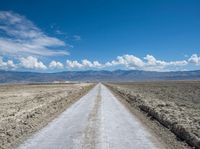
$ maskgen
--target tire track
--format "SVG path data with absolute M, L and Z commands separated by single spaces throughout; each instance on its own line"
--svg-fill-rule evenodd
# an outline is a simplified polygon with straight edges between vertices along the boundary
M 90 149 L 95 149 L 99 139 L 98 140 L 99 135 L 98 134 L 100 130 L 99 131 L 100 125 L 99 127 L 100 123 L 100 118 L 99 114 L 100 114 L 99 110 L 101 106 L 101 87 L 99 84 L 97 96 L 95 102 L 94 106 L 90 114 L 89 115 L 88 119 L 88 123 L 85 129 L 84 134 L 84 138 L 83 147 L 81 148 L 86 149 L 86 148 Z

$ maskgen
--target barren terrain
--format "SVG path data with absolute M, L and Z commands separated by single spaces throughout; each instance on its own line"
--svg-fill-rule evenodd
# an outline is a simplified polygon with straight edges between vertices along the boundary
M 79 100 L 68 108 L 61 114 L 42 129 L 40 130 L 30 137 L 17 147 L 17 149 L 165 149 L 165 147 L 162 143 L 159 137 L 155 136 L 148 128 L 144 126 L 142 122 L 136 117 L 115 97 L 109 89 L 100 83 L 97 85 Z
M 25 85 L 21 84 L 11 85 L 1 85 L 0 88 L 0 148 L 10 148 L 18 142 L 32 133 L 36 131 L 45 125 L 63 111 L 72 103 L 73 103 L 84 94 L 91 88 L 92 88 L 93 84 L 81 83 L 83 84 L 41 84 Z
M 172 132 L 180 139 L 188 143 L 192 147 L 196 148 L 200 148 L 200 81 L 163 81 L 161 82 L 154 82 L 132 83 L 127 83 L 109 84 L 109 87 L 118 94 L 125 98 L 127 102 L 131 105 L 131 107 L 137 108 L 145 112 L 155 120 L 156 120 Z

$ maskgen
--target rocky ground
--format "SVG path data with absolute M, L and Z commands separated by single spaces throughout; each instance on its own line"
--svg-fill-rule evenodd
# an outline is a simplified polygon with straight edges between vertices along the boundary
M 13 85 L 0 85 L 0 149 L 7 148 L 5 149 L 11 148 L 17 143 L 22 140 L 29 135 L 44 126 L 50 121 L 67 108 L 71 104 L 73 103 L 80 97 L 93 87 L 93 84 L 87 84 L 81 83 L 83 84 L 55 84 L 25 85 L 21 84 Z
M 132 83 L 108 84 L 109 87 L 118 94 L 124 97 L 129 104 L 133 107 L 137 107 L 139 110 L 143 111 L 148 114 L 151 118 L 157 121 L 176 135 L 178 139 L 189 144 L 193 148 L 200 148 L 200 81 L 164 81 L 162 82 L 154 82 Z

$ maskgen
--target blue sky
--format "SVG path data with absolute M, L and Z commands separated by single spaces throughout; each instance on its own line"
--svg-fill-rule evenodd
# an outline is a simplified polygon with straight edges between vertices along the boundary
M 188 70 L 200 69 L 200 1 L 196 0 L 168 0 L 164 1 L 156 0 L 106 0 L 70 0 L 44 0 L 40 1 L 34 0 L 0 0 L 0 69 L 10 70 L 52 72 L 70 70 L 85 70 L 92 69 L 97 70 L 104 69 L 108 70 L 121 69 L 132 69 L 161 71 Z

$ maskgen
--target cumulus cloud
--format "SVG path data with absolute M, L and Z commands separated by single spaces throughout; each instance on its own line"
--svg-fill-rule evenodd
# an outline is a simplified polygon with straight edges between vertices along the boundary
M 168 61 L 158 60 L 152 55 L 147 54 L 144 58 L 144 60 L 146 60 L 145 64 L 143 68 L 145 70 L 154 70 L 158 71 L 166 69 L 166 68 L 170 70 L 171 68 L 184 66 L 188 64 L 189 63 L 185 60 L 177 61 Z
M 102 64 L 97 61 L 94 61 L 93 64 L 94 67 L 100 67 L 98 68 L 102 67 Z
M 66 63 L 67 68 L 82 68 L 82 64 L 81 64 L 77 61 L 73 61 L 67 60 Z
M 193 54 L 188 60 L 188 62 L 196 65 L 200 65 L 200 56 L 196 55 L 198 54 Z
M 125 67 L 127 69 L 131 69 L 148 70 L 152 70 L 152 68 L 157 69 L 158 69 L 158 65 L 160 70 L 162 65 L 162 68 L 166 63 L 167 62 L 157 60 L 151 55 L 146 55 L 148 56 L 144 57 L 144 60 L 137 57 L 133 55 L 131 55 L 125 54 L 127 55 L 119 56 L 115 59 L 117 60 L 113 60 L 109 62 L 106 62 L 104 65 L 104 67 L 112 67 L 116 66 L 124 68 L 122 67 Z
M 108 64 L 106 65 L 111 64 L 111 66 L 120 65 L 124 65 L 126 67 L 133 68 L 137 68 L 142 67 L 144 66 L 144 62 L 139 58 L 133 55 L 130 55 L 126 54 L 128 55 L 119 56 L 116 58 L 117 59 L 110 62 L 106 63 Z
M 146 57 L 144 57 L 144 60 L 148 61 L 146 63 L 146 65 L 150 66 L 161 65 L 166 65 L 167 63 L 165 61 L 157 60 L 154 56 L 150 55 L 146 55 Z
M 5 69 L 5 70 L 9 69 L 13 69 L 17 68 L 17 67 L 12 60 L 5 61 L 4 62 L 2 57 L 1 56 L 0 59 L 0 69 Z
M 23 56 L 26 55 L 26 56 L 31 55 L 50 56 L 55 55 L 68 55 L 68 52 L 65 50 L 58 50 L 59 48 L 63 49 L 67 49 L 67 44 L 63 41 L 57 38 L 48 36 L 44 33 L 29 20 L 25 17 L 16 13 L 9 11 L 0 11 L 0 32 L 2 36 L 0 38 L 0 52 L 1 56 L 2 54 L 17 55 Z
M 49 68 L 54 69 L 61 69 L 65 66 L 60 62 L 59 62 L 52 60 L 54 61 L 51 61 L 50 65 L 49 63 Z
M 24 58 L 20 58 L 20 64 L 19 65 L 24 68 L 30 69 L 34 69 L 38 70 L 39 69 L 44 69 L 42 70 L 47 69 L 47 66 L 43 64 L 44 63 L 40 61 L 36 58 L 32 56 L 29 56 L 25 58 L 23 57 Z
M 101 68 L 102 67 L 102 63 L 101 65 L 98 61 L 94 61 L 92 62 L 86 59 L 82 60 L 81 62 L 68 60 L 66 62 L 66 67 L 70 69 L 76 68 L 74 69 L 78 68 L 80 69 L 87 68 Z
M 93 67 L 93 66 L 92 62 L 91 62 L 86 59 L 85 59 L 83 60 L 82 61 L 82 66 L 89 67 Z
M 193 54 L 189 59 L 177 61 L 166 61 L 157 59 L 152 55 L 147 54 L 144 58 L 140 58 L 135 56 L 136 55 L 131 55 L 125 54 L 127 55 L 117 56 L 115 60 L 108 61 L 104 63 L 100 63 L 99 61 L 91 61 L 87 59 L 84 59 L 80 61 L 74 60 L 66 60 L 66 64 L 64 65 L 63 63 L 53 60 L 47 65 L 41 61 L 36 57 L 31 56 L 25 57 L 23 57 L 19 59 L 19 63 L 15 64 L 12 60 L 3 61 L 3 57 L 0 57 L 0 69 L 27 69 L 40 70 L 44 70 L 49 71 L 47 70 L 66 69 L 67 67 L 67 70 L 74 69 L 78 70 L 93 69 L 103 69 L 107 70 L 122 69 L 136 70 L 157 71 L 169 71 L 180 70 L 184 70 L 188 69 L 188 67 L 192 66 L 191 68 L 195 69 L 195 66 L 199 66 L 200 64 L 200 58 L 197 54 Z
M 86 59 L 85 59 L 80 62 L 67 60 L 66 65 L 67 63 L 67 68 L 75 69 L 86 68 L 105 69 L 116 68 L 125 69 L 123 68 L 130 69 L 142 70 L 155 71 L 159 71 L 172 70 L 186 66 L 189 62 L 187 60 L 175 61 L 165 61 L 156 59 L 153 55 L 150 55 L 148 54 L 142 59 L 133 55 L 126 54 L 126 55 L 119 56 L 115 59 L 107 62 L 103 64 L 98 62 L 99 61 L 93 61 L 93 62 Z

